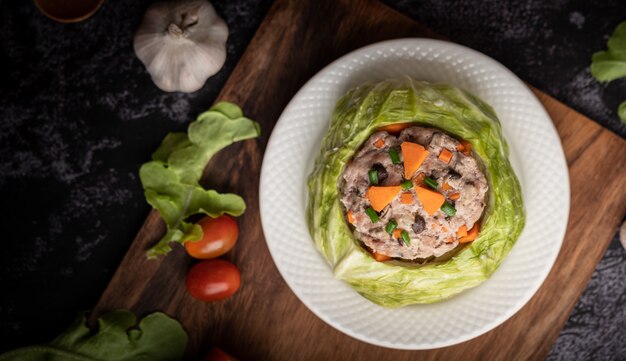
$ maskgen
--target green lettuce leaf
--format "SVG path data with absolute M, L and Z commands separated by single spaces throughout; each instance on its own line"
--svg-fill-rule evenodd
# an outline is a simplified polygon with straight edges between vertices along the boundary
M 626 124 L 626 101 L 625 101 L 621 103 L 618 108 L 618 115 L 623 123 Z
M 179 132 L 168 134 L 160 146 L 152 155 L 153 160 L 143 165 L 140 170 L 140 177 L 147 202 L 158 211 L 166 223 L 168 230 L 162 239 L 148 251 L 148 257 L 153 258 L 168 253 L 171 249 L 169 242 L 181 242 L 199 240 L 202 236 L 202 231 L 199 226 L 185 221 L 190 215 L 205 214 L 215 218 L 225 213 L 235 216 L 241 215 L 245 210 L 245 201 L 237 194 L 221 194 L 213 190 L 206 190 L 198 184 L 205 167 L 213 155 L 234 142 L 257 137 L 260 133 L 260 127 L 257 123 L 243 116 L 241 109 L 233 103 L 221 102 L 198 116 L 197 120 L 190 124 L 187 134 Z
M 378 304 L 388 307 L 396 307 L 417 303 L 431 303 L 445 299 L 483 282 L 496 270 L 519 236 L 525 224 L 525 216 L 520 185 L 508 160 L 508 147 L 503 137 L 500 124 L 492 108 L 475 96 L 452 86 L 439 84 L 430 84 L 405 78 L 360 86 L 350 91 L 338 101 L 334 111 L 329 130 L 322 143 L 321 149 L 308 180 L 309 197 L 307 215 L 309 231 L 319 250 L 334 270 L 335 277 L 344 280 L 365 297 Z M 447 261 L 431 262 L 421 265 L 411 265 L 400 262 L 378 262 L 358 244 L 344 218 L 344 211 L 339 199 L 339 181 L 344 168 L 362 144 L 378 127 L 401 122 L 412 122 L 441 129 L 457 137 L 470 141 L 473 149 L 482 161 L 489 184 L 489 201 L 479 237 Z
M 118 310 L 107 313 L 98 319 L 98 330 L 92 333 L 85 324 L 86 320 L 84 313 L 63 333 L 50 343 L 20 348 L 0 355 L 0 361 L 128 361 L 147 360 L 154 361 L 169 361 L 181 359 L 187 344 L 187 335 L 179 323 L 175 320 L 162 313 L 157 312 L 144 317 L 136 328 L 136 317 L 132 312 L 124 310 Z
M 611 81 L 622 77 L 626 77 L 626 22 L 622 22 L 617 27 L 609 39 L 607 44 L 608 50 L 597 52 L 592 56 L 591 73 L 598 81 Z

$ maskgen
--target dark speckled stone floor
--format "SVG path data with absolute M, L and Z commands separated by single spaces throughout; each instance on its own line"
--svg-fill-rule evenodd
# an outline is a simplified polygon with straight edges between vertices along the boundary
M 72 320 L 77 310 L 92 308 L 150 209 L 144 201 L 136 171 L 168 131 L 181 130 L 198 113 L 209 107 L 270 6 L 271 0 L 215 1 L 215 5 L 230 27 L 227 65 L 199 91 L 193 94 L 165 93 L 157 89 L 133 52 L 132 38 L 149 1 L 108 0 L 95 16 L 79 24 L 60 25 L 42 16 L 29 1 L 0 1 L 0 62 L 8 66 L 0 75 L 0 184 L 2 244 L 0 264 L 0 351 L 49 339 Z M 412 1 L 390 0 L 386 3 L 450 38 L 494 57 L 527 81 L 587 115 L 623 137 L 626 130 L 616 116 L 617 105 L 626 97 L 626 78 L 606 84 L 596 83 L 587 72 L 591 53 L 604 48 L 609 34 L 626 15 L 623 1 L 612 0 L 599 3 L 579 0 L 539 1 Z M 614 239 L 548 358 L 552 360 L 626 360 L 626 251 Z

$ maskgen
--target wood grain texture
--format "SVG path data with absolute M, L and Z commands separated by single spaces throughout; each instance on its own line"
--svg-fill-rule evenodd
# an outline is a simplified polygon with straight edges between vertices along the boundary
M 358 341 L 335 330 L 313 315 L 294 295 L 280 276 L 269 254 L 260 225 L 258 201 L 258 183 L 262 157 L 271 131 L 282 110 L 298 89 L 323 66 L 352 50 L 382 40 L 406 37 L 438 37 L 423 26 L 379 3 L 371 1 L 300 1 L 278 0 L 273 6 L 220 94 L 218 99 L 232 101 L 241 105 L 248 116 L 260 122 L 263 131 L 260 138 L 236 144 L 219 153 L 208 165 L 203 184 L 224 191 L 236 192 L 245 198 L 249 210 L 239 219 L 240 235 L 238 243 L 228 256 L 242 271 L 242 287 L 235 296 L 221 303 L 205 304 L 188 297 L 184 285 L 185 273 L 192 261 L 179 246 L 166 257 L 151 262 L 145 258 L 145 250 L 161 237 L 165 229 L 156 212 L 151 212 L 98 303 L 93 314 L 116 308 L 131 309 L 140 314 L 161 310 L 180 320 L 191 338 L 186 355 L 192 357 L 216 344 L 243 360 L 455 360 L 513 360 L 544 359 L 599 261 L 626 210 L 626 142 L 588 119 L 538 90 L 534 90 L 554 121 L 562 141 L 570 171 L 571 191 L 571 212 L 565 241 L 555 266 L 539 291 L 522 310 L 502 325 L 482 336 L 455 346 L 427 351 L 397 351 L 374 346 Z

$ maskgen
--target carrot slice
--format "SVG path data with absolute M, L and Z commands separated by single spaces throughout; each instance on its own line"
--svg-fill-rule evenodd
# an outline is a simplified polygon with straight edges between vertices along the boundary
M 392 258 L 388 256 L 380 253 L 378 253 L 374 251 L 373 253 L 372 251 L 372 255 L 375 260 L 379 262 L 383 262 L 391 259 Z
M 460 143 L 463 148 L 464 149 L 460 150 L 463 154 L 468 155 L 470 155 L 472 146 L 470 145 L 472 144 L 465 140 L 461 140 Z
M 457 145 L 456 150 L 460 152 L 463 152 L 464 148 L 463 144 L 459 143 L 461 144 Z
M 401 193 L 401 203 L 404 204 L 412 204 L 413 202 L 413 195 L 409 192 L 405 192 Z
M 444 148 L 441 152 L 439 156 L 439 159 L 445 163 L 448 165 L 452 157 L 452 153 L 448 150 Z
M 416 194 L 423 206 L 425 211 L 430 215 L 432 215 L 439 210 L 445 201 L 445 197 L 441 194 L 435 191 L 422 187 L 415 187 Z
M 453 200 L 458 200 L 460 197 L 460 193 L 456 192 L 458 193 L 454 193 L 449 196 L 450 199 Z
M 448 238 L 444 241 L 447 243 L 453 243 L 454 239 L 451 237 Z
M 381 138 L 378 139 L 378 140 L 374 142 L 374 146 L 379 149 L 383 147 L 384 147 L 385 143 L 385 141 Z
M 348 221 L 350 224 L 354 224 L 354 218 L 352 213 L 349 209 L 347 212 L 347 217 Z
M 457 236 L 462 237 L 464 237 L 468 235 L 467 230 L 467 226 L 465 225 L 463 225 L 459 227 L 457 231 Z
M 428 157 L 429 153 L 422 145 L 416 143 L 406 142 L 401 143 L 401 148 L 404 160 L 404 175 L 405 179 L 410 179 L 412 176 L 418 169 L 426 158 Z
M 477 237 L 479 233 L 480 229 L 480 226 L 477 222 L 468 232 L 467 236 L 462 237 L 459 239 L 459 243 L 467 243 L 475 240 Z
M 413 178 L 413 182 L 414 186 L 418 186 L 422 185 L 425 178 L 425 174 L 421 172 L 420 172 Z
M 449 182 L 444 182 L 442 185 L 442 190 L 446 191 L 452 189 L 454 189 L 447 183 Z
M 401 230 L 397 228 L 393 231 L 393 238 L 397 239 L 401 238 Z
M 403 188 L 400 186 L 371 186 L 367 191 L 366 196 L 370 202 L 373 209 L 378 212 L 382 211 L 397 195 Z
M 392 124 L 388 125 L 378 128 L 378 131 L 385 131 L 392 134 L 396 134 L 409 127 L 413 126 L 413 123 L 398 123 L 396 124 Z

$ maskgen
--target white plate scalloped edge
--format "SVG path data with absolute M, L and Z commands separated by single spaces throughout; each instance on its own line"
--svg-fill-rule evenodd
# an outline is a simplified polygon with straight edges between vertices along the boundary
M 458 44 L 437 40 L 416 38 L 391 40 L 370 45 L 347 54 L 324 68 L 305 84 L 292 99 L 280 117 L 269 140 L 262 165 L 259 194 L 262 225 L 270 252 L 280 273 L 294 293 L 314 314 L 333 327 L 355 338 L 379 346 L 406 350 L 429 349 L 453 345 L 476 337 L 496 327 L 512 316 L 530 300 L 547 276 L 560 250 L 569 216 L 569 182 L 567 165 L 556 129 L 542 105 L 525 84 L 504 66 L 483 54 Z M 521 184 L 527 216 L 526 226 L 515 246 L 492 277 L 479 286 L 450 299 L 430 305 L 415 305 L 397 309 L 389 309 L 376 305 L 361 296 L 345 283 L 334 278 L 330 267 L 318 252 L 308 232 L 305 216 L 306 202 L 306 179 L 325 133 L 336 101 L 349 89 L 367 81 L 375 81 L 408 75 L 416 79 L 451 84 L 476 94 L 494 108 L 502 124 L 504 134 L 511 151 L 510 160 Z

